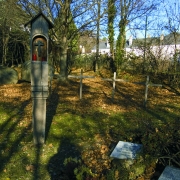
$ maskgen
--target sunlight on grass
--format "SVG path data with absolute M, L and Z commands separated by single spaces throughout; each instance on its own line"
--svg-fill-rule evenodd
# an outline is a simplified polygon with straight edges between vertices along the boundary
M 36 160 L 38 157 L 38 164 L 39 168 L 38 172 L 38 176 L 41 176 L 46 179 L 50 179 L 49 174 L 47 170 L 47 165 L 53 156 L 58 152 L 58 148 L 61 147 L 61 142 L 64 137 L 68 139 L 69 143 L 77 145 L 82 152 L 84 148 L 90 148 L 96 140 L 96 135 L 101 132 L 105 137 L 107 133 L 111 133 L 115 141 L 122 140 L 135 142 L 137 134 L 134 133 L 140 133 L 142 134 L 145 130 L 141 128 L 146 127 L 146 123 L 151 123 L 152 126 L 155 127 L 161 124 L 166 123 L 170 121 L 173 122 L 175 118 L 179 116 L 179 113 L 175 114 L 165 108 L 163 112 L 160 112 L 163 110 L 158 108 L 155 110 L 141 111 L 137 111 L 125 113 L 112 113 L 111 115 L 107 115 L 106 112 L 97 113 L 97 111 L 92 112 L 92 114 L 87 116 L 77 115 L 69 113 L 63 113 L 60 115 L 55 115 L 53 119 L 47 141 L 43 147 L 39 149 L 35 148 L 31 142 L 24 141 L 24 143 L 21 143 L 24 138 L 18 142 L 18 134 L 23 131 L 23 127 L 21 127 L 21 130 L 14 128 L 13 132 L 9 132 L 8 139 L 8 146 L 1 143 L 3 150 L 4 155 L 2 154 L 1 158 L 4 159 L 5 164 L 1 170 L 0 178 L 21 179 L 30 179 L 34 176 L 34 172 L 36 167 Z M 8 116 L 4 113 L 0 112 L 4 122 L 9 120 L 10 116 Z M 14 126 L 13 122 L 9 122 L 8 127 Z M 175 111 L 179 109 L 179 107 L 175 108 L 175 107 L 168 106 L 175 109 Z M 8 148 L 12 148 L 12 145 L 15 150 L 11 152 L 12 151 Z M 5 161 L 10 155 L 9 161 Z M 28 136 L 32 136 L 29 131 Z M 15 148 L 14 144 L 16 141 L 17 143 Z M 18 168 L 18 173 L 16 172 Z M 39 154 L 37 157 L 37 153 Z
M 173 152 L 177 151 L 174 142 L 179 144 L 180 110 L 180 106 L 178 102 L 163 101 L 160 103 L 150 103 L 146 110 L 144 107 L 130 108 L 122 103 L 118 104 L 118 98 L 116 104 L 111 101 L 103 95 L 102 100 L 104 107 L 99 107 L 90 100 L 80 100 L 73 97 L 73 101 L 66 99 L 60 98 L 60 101 L 52 100 L 53 108 L 47 113 L 49 126 L 45 145 L 35 147 L 33 143 L 31 105 L 29 108 L 26 101 L 25 106 L 27 110 L 21 106 L 21 101 L 18 105 L 14 105 L 9 102 L 0 106 L 0 170 L 0 179 L 20 180 L 29 179 L 51 180 L 54 177 L 60 177 L 66 174 L 66 180 L 68 172 L 70 175 L 69 169 L 74 168 L 74 163 L 69 166 L 65 167 L 64 162 L 70 159 L 76 162 L 82 161 L 84 164 L 77 169 L 75 173 L 83 174 L 83 170 L 90 173 L 97 175 L 105 172 L 109 172 L 110 180 L 117 170 L 121 172 L 123 163 L 117 162 L 117 165 L 111 166 L 114 161 L 108 157 L 118 141 L 125 141 L 143 144 L 144 150 L 141 161 L 137 162 L 134 167 L 130 166 L 129 170 L 134 168 L 134 172 L 123 169 L 126 175 L 137 173 L 137 167 L 142 171 L 148 167 L 148 163 L 151 165 L 164 155 L 165 150 L 170 151 L 173 146 Z M 120 110 L 119 106 L 124 106 L 123 111 Z M 104 98 L 106 98 L 106 104 Z M 115 167 L 118 169 L 113 169 Z

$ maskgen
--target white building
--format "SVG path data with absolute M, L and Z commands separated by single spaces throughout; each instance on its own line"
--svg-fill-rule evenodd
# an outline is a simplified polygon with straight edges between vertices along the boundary
M 161 57 L 164 59 L 168 59 L 173 57 L 175 53 L 175 50 L 180 53 L 180 34 L 177 34 L 176 45 L 174 43 L 174 39 L 173 34 L 168 34 L 170 35 L 164 36 L 164 34 L 162 39 L 162 35 L 158 38 L 148 38 L 146 39 L 147 43 L 150 42 L 155 45 L 153 45 L 151 46 L 146 48 L 146 52 L 148 53 L 148 51 L 154 54 L 154 56 Z M 141 43 L 145 41 L 145 39 L 134 39 L 134 41 L 131 35 L 130 37 L 126 43 L 126 47 L 125 49 L 126 53 L 132 53 L 137 56 L 143 56 L 145 51 L 144 52 L 144 47 L 139 49 L 138 44 L 140 41 Z M 110 54 L 110 46 L 108 42 L 106 41 L 101 41 L 99 44 L 99 53 L 102 54 Z M 96 47 L 95 45 L 91 51 L 92 53 L 96 53 Z M 159 43 L 162 45 L 157 45 Z
M 100 42 L 99 43 L 99 53 L 102 54 L 109 54 L 110 52 L 110 46 L 108 42 L 109 41 L 102 41 Z M 96 47 L 95 45 L 91 51 L 91 53 L 96 53 Z

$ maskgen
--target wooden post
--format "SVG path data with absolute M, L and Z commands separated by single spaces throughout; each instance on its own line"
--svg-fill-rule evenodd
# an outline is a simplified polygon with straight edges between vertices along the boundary
M 112 101 L 114 99 L 115 89 L 116 81 L 121 82 L 128 82 L 122 79 L 116 79 L 116 72 L 114 72 L 114 77 L 112 79 L 106 78 L 102 78 L 102 80 L 108 81 L 112 81 L 113 83 L 112 96 Z
M 144 106 L 146 109 L 147 105 L 148 91 L 149 86 L 163 87 L 162 86 L 162 84 L 154 84 L 149 82 L 149 76 L 147 76 L 145 84 L 144 82 L 134 82 L 134 84 L 138 84 L 145 85 L 145 93 Z
M 83 70 L 81 68 L 81 73 L 80 77 L 81 75 L 80 80 L 80 99 L 82 99 L 82 84 L 83 74 Z
M 80 79 L 80 99 L 82 99 L 82 90 L 83 82 L 82 84 L 83 79 L 88 78 L 94 78 L 94 76 L 83 76 L 83 71 L 81 68 L 80 76 L 70 75 L 68 75 L 68 78 L 76 78 Z
M 113 85 L 112 95 L 112 99 L 114 99 L 115 89 L 116 76 L 116 72 L 114 72 Z
M 149 81 L 149 77 L 148 75 L 146 80 L 145 87 L 145 96 L 144 105 L 146 108 L 147 103 L 147 99 L 148 91 Z

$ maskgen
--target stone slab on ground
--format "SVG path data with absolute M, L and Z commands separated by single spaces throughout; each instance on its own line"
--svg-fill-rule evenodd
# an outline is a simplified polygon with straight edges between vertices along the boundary
M 115 148 L 111 154 L 110 157 L 116 158 L 119 159 L 135 159 L 138 152 L 141 150 L 142 146 L 141 144 L 137 144 L 128 142 L 119 141 Z
M 166 166 L 164 170 L 158 180 L 180 180 L 180 169 L 174 167 L 168 166 Z

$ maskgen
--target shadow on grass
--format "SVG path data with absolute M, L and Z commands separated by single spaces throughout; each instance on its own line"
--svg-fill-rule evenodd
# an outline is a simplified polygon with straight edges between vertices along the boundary
M 35 159 L 33 165 L 34 166 L 33 177 L 34 180 L 41 179 L 40 174 L 40 165 L 41 167 L 40 161 L 40 157 L 42 153 L 42 146 L 38 145 L 40 146 L 36 146 L 35 149 Z
M 126 82 L 121 82 L 117 83 L 116 88 L 114 91 L 112 87 L 112 82 L 106 82 L 107 86 L 108 87 L 109 87 L 110 92 L 106 93 L 108 92 L 103 91 L 103 93 L 105 97 L 105 102 L 110 105 L 115 104 L 113 105 L 121 106 L 127 109 L 135 108 L 138 109 L 144 108 L 144 94 L 145 88 L 142 86 L 136 89 L 133 89 L 132 84 L 126 84 Z M 129 86 L 129 89 L 127 89 L 127 86 Z
M 29 99 L 25 101 L 24 101 L 18 109 L 19 115 L 15 114 L 18 112 L 13 112 L 14 107 L 15 108 L 12 104 L 4 103 L 8 108 L 7 114 L 9 114 L 8 111 L 12 111 L 9 113 L 13 115 L 8 118 L 8 119 L 1 124 L 0 129 L 0 137 L 1 135 L 0 147 L 1 151 L 0 156 L 0 172 L 2 172 L 5 168 L 7 164 L 11 159 L 14 154 L 19 152 L 19 146 L 22 141 L 27 134 L 28 134 L 32 127 L 31 123 L 27 124 L 27 126 L 23 128 L 16 128 L 19 127 L 22 120 L 22 116 L 24 115 L 24 110 L 31 100 Z
M 20 85 L 13 85 L 3 87 L 0 92 L 0 96 L 3 98 L 0 98 L 0 138 L 1 136 L 0 143 L 0 179 L 3 178 L 17 179 L 21 178 L 24 179 L 28 177 L 35 180 L 41 179 L 45 176 L 42 172 L 43 167 L 42 162 L 43 146 L 37 146 L 33 145 L 32 124 L 32 112 L 31 114 L 32 106 L 32 100 L 30 96 L 30 84 L 25 83 Z M 56 92 L 56 87 L 50 97 L 47 114 L 47 127 L 46 136 L 47 136 L 52 120 L 54 113 L 55 115 L 58 98 Z
M 58 92 L 59 88 L 59 84 L 58 82 L 55 88 L 53 88 L 53 89 L 47 100 L 46 116 L 46 125 L 45 140 L 47 139 L 48 135 L 52 122 L 53 118 L 56 113 L 57 106 L 59 101 L 59 96 Z
M 60 87 L 59 84 L 60 83 L 55 83 L 49 96 L 47 100 L 46 115 L 46 121 L 45 142 L 46 142 L 50 130 L 54 115 L 56 114 L 56 109 L 58 105 L 59 100 L 59 96 L 58 92 Z M 41 163 L 42 159 L 43 149 L 43 145 L 36 145 L 34 149 L 35 153 L 35 157 L 33 165 L 34 165 L 33 178 L 34 180 L 41 179 L 43 178 L 41 172 L 42 174 L 41 169 L 43 168 Z
M 172 119 L 176 118 L 176 113 L 167 111 L 162 107 L 166 108 L 165 105 L 160 106 L 159 109 L 153 108 L 146 110 L 141 106 L 140 101 L 138 103 L 132 96 L 135 96 L 136 91 L 132 93 L 130 99 L 127 104 L 131 104 L 131 106 L 126 106 L 129 108 L 133 105 L 139 106 L 139 109 L 133 112 L 119 113 L 114 113 L 114 115 L 108 115 L 108 113 L 93 109 L 93 105 L 88 101 L 91 99 L 84 99 L 76 102 L 75 107 L 72 101 L 69 101 L 67 106 L 61 105 L 62 107 L 58 110 L 61 117 L 57 117 L 56 122 L 56 128 L 60 128 L 62 132 L 60 134 L 58 138 L 58 142 L 60 139 L 60 145 L 58 151 L 50 160 L 48 166 L 48 171 L 50 175 L 52 180 L 61 179 L 75 179 L 73 172 L 74 168 L 65 168 L 64 163 L 65 159 L 72 157 L 73 158 L 79 157 L 82 150 L 77 145 L 75 139 L 82 138 L 83 141 L 88 141 L 92 140 L 96 136 L 100 134 L 105 139 L 107 135 L 110 135 L 113 140 L 112 143 L 117 142 L 121 140 L 131 141 L 135 143 L 141 143 L 141 139 L 149 133 L 156 134 L 156 129 L 160 119 L 163 123 L 167 123 L 172 117 Z M 121 95 L 124 99 L 128 99 L 127 91 L 123 89 L 118 89 L 117 93 Z M 108 98 L 105 93 L 106 100 L 108 105 Z M 147 135 L 147 141 L 150 139 Z M 140 93 L 139 97 L 143 96 Z M 86 90 L 89 88 L 85 86 Z M 121 102 L 122 106 L 124 101 Z M 171 108 L 175 108 L 173 105 Z M 99 163 L 102 162 L 102 158 Z M 153 141 L 152 144 L 155 142 L 157 141 Z M 178 111 L 178 108 L 175 110 Z M 66 118 L 62 116 L 66 116 Z M 70 172 L 67 170 L 71 170 Z
M 64 137 L 60 138 L 60 143 L 58 151 L 50 160 L 47 167 L 51 178 L 51 180 L 56 180 L 65 179 L 76 180 L 76 178 L 74 174 L 74 171 L 77 166 L 77 164 L 76 160 L 78 160 L 80 156 L 80 153 L 77 146 L 73 143 L 72 144 L 72 139 L 71 139 L 68 137 Z
M 159 122 L 159 120 L 169 128 L 169 123 L 171 119 L 177 119 L 172 127 L 172 128 L 179 127 L 179 106 L 164 104 L 157 106 L 157 109 L 151 107 L 145 111 L 145 110 L 141 108 L 141 103 L 143 99 L 143 94 L 144 90 L 135 89 L 127 90 L 121 86 L 117 86 L 117 90 L 115 102 L 111 102 L 107 92 L 102 89 L 98 90 L 97 92 L 89 92 L 91 87 L 83 83 L 83 98 L 80 102 L 77 97 L 75 100 L 70 98 L 78 95 L 79 82 L 75 82 L 71 81 L 71 86 L 65 85 L 57 86 L 53 89 L 52 93 L 47 101 L 47 115 L 46 134 L 51 144 L 54 137 L 53 148 L 44 147 L 48 152 L 43 152 L 43 147 L 34 147 L 32 143 L 31 120 L 30 116 L 28 116 L 27 126 L 23 125 L 26 112 L 25 109 L 32 99 L 21 100 L 19 101 L 17 97 L 13 98 L 9 97 L 4 105 L 8 107 L 5 108 L 2 106 L 3 100 L 0 107 L 3 107 L 5 114 L 11 114 L 3 120 L 3 116 L 0 126 L 0 138 L 1 136 L 0 145 L 1 150 L 0 159 L 0 174 L 6 175 L 3 171 L 7 169 L 8 173 L 12 175 L 11 179 L 25 179 L 31 177 L 31 179 L 46 179 L 50 176 L 52 180 L 69 179 L 75 179 L 73 171 L 76 165 L 70 163 L 68 166 L 64 166 L 64 161 L 70 157 L 78 159 L 84 149 L 88 152 L 89 148 L 94 148 L 97 152 L 99 147 L 95 147 L 95 143 L 99 144 L 100 141 L 104 139 L 103 144 L 108 146 L 107 135 L 111 137 L 113 143 L 123 140 L 129 141 L 131 137 L 133 142 L 141 142 L 141 138 L 152 128 L 152 134 L 156 134 L 155 129 Z M 114 104 L 124 107 L 128 109 L 135 106 L 140 107 L 134 111 L 123 113 L 121 112 L 113 112 L 110 114 L 105 110 L 97 108 L 104 103 L 108 106 L 107 111 Z M 102 100 L 97 106 L 94 102 L 101 95 Z M 43 165 L 45 158 L 49 160 L 48 165 L 48 173 L 45 163 Z M 32 172 L 26 169 L 27 164 L 30 169 L 32 164 L 34 168 Z M 10 103 L 16 101 L 18 102 L 18 107 Z M 56 131 L 49 131 L 52 127 L 56 128 Z M 112 83 L 109 83 L 109 89 L 112 89 Z M 55 155 L 53 149 L 58 149 L 58 151 Z M 98 164 L 102 164 L 102 159 L 98 160 Z M 48 176 L 44 176 L 45 172 L 43 168 L 45 168 Z M 80 146 L 80 143 L 84 143 L 84 147 Z M 91 93 L 91 97 L 85 95 Z M 153 126 L 148 126 L 150 122 Z M 21 173 L 22 177 L 17 176 Z M 90 154 L 87 159 L 90 159 Z M 52 137 L 49 136 L 51 132 Z M 49 152 L 53 154 L 49 155 Z
M 180 93 L 178 89 L 179 88 L 176 88 L 173 86 L 164 82 L 164 88 L 168 90 L 169 91 L 173 92 L 174 93 L 178 96 L 180 95 Z

